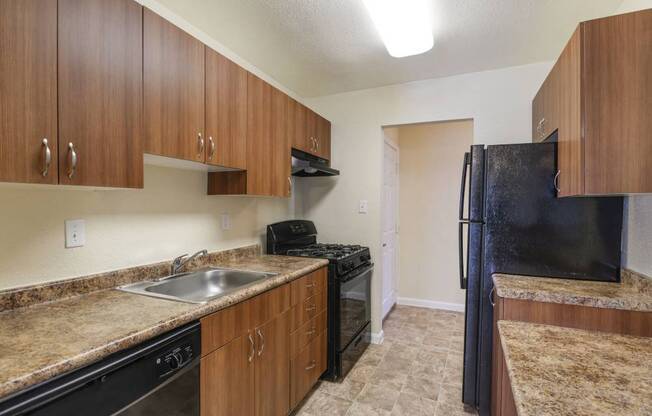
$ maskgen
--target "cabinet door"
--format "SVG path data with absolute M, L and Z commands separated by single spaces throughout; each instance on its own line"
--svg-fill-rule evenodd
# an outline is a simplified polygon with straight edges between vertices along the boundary
M 57 0 L 1 0 L 0 6 L 0 181 L 56 184 L 58 180 L 57 155 Z M 50 161 L 49 169 L 46 169 L 46 154 L 49 147 Z
M 270 174 L 272 167 L 272 144 L 271 140 L 272 120 L 272 87 L 267 83 L 249 72 L 247 91 L 248 97 L 247 122 L 247 139 L 246 143 L 247 153 L 247 194 L 256 195 L 272 195 L 272 178 Z
M 142 94 L 142 6 L 130 0 L 59 0 L 58 26 L 59 30 L 58 52 L 59 120 L 59 166 L 61 174 L 59 180 L 61 184 L 138 188 L 143 187 Z
M 326 369 L 327 363 L 327 340 L 326 331 L 321 331 L 297 356 L 292 358 L 291 363 L 291 407 L 293 408 L 307 395 Z
M 233 168 L 246 169 L 247 101 L 247 71 L 206 46 L 206 141 L 206 163 Z
M 331 148 L 331 122 L 321 116 L 317 116 L 317 132 L 316 136 L 317 146 L 317 155 L 323 159 L 330 160 Z
M 144 83 L 144 104 L 145 152 L 168 157 L 203 162 L 205 158 L 204 119 L 204 45 L 199 41 L 148 9 L 144 10 L 144 55 L 143 59 Z
M 255 376 L 255 416 L 285 416 L 289 412 L 290 404 L 290 373 L 289 350 L 289 313 L 285 312 L 264 324 L 256 328 L 256 353 Z
M 272 88 L 271 125 L 271 170 L 270 174 L 272 179 L 272 196 L 289 197 L 291 190 L 291 149 L 287 132 L 287 119 L 288 103 L 289 97 L 275 88 Z
M 306 118 L 308 109 L 305 106 L 295 100 L 291 100 L 289 112 L 291 114 L 290 119 L 293 123 L 291 130 L 292 147 L 305 152 L 310 152 L 309 139 L 307 135 L 307 124 Z
M 254 388 L 254 359 L 255 355 L 253 339 L 253 335 L 250 333 L 239 337 L 201 359 L 200 371 L 201 375 L 200 386 L 200 412 L 202 416 L 229 416 L 233 415 L 254 416 L 254 399 L 255 395 Z
M 544 83 L 537 93 L 532 103 L 532 142 L 539 142 L 543 139 L 542 134 L 542 121 L 544 117 L 544 92 L 545 80 Z

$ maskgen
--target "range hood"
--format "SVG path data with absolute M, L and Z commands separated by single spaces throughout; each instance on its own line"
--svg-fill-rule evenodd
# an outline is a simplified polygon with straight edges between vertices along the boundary
M 306 153 L 292 148 L 292 175 L 300 177 L 339 176 L 339 171 L 328 166 L 328 162 L 323 159 Z

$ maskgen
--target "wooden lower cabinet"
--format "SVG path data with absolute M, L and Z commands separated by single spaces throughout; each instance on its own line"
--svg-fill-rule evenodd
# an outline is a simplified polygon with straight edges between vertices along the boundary
M 304 321 L 302 326 L 291 332 L 294 309 L 321 294 L 322 292 L 304 299 L 297 295 L 310 293 L 299 290 L 301 285 L 315 283 L 316 288 L 325 288 L 316 277 L 325 276 L 327 271 L 323 268 L 293 282 L 278 287 L 248 300 L 212 314 L 201 319 L 202 343 L 200 409 L 201 416 L 285 416 L 301 400 L 317 381 L 326 368 L 326 306 L 319 304 L 319 313 Z M 291 297 L 293 283 L 295 286 L 295 298 Z
M 326 369 L 327 361 L 326 351 L 327 339 L 327 335 L 326 331 L 322 331 L 320 335 L 315 338 L 296 355 L 291 361 L 291 393 L 290 400 L 292 408 L 296 407 L 312 388 Z
M 509 299 L 496 296 L 494 310 L 494 324 L 493 331 L 491 412 L 492 416 L 509 416 L 517 414 L 500 340 L 500 336 L 497 329 L 497 321 L 502 320 L 518 321 L 596 331 L 600 331 L 635 336 L 652 337 L 652 320 L 649 312 L 645 312 L 574 305 L 540 302 L 517 299 Z

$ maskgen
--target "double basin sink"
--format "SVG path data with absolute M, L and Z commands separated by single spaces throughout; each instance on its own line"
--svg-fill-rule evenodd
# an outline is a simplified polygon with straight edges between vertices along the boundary
M 201 304 L 228 294 L 276 275 L 272 273 L 236 270 L 223 268 L 207 268 L 191 272 L 179 274 L 151 281 L 140 282 L 119 287 L 118 289 L 126 292 L 177 301 Z

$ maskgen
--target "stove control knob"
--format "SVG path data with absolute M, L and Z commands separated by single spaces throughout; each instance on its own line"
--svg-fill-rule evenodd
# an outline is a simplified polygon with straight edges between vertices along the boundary
M 361 256 L 361 260 L 365 261 L 369 261 L 371 258 L 372 257 L 368 254 L 366 254 Z
M 350 261 L 343 264 L 344 271 L 345 270 L 352 270 L 354 267 L 354 265 L 352 261 Z

